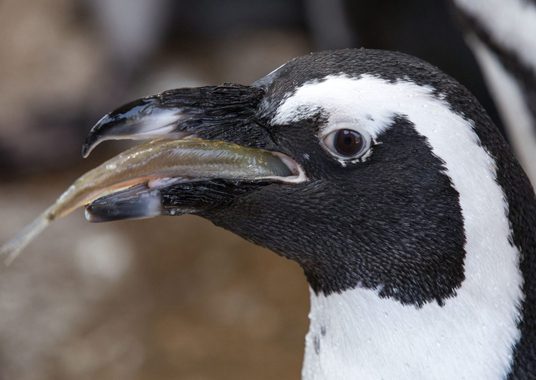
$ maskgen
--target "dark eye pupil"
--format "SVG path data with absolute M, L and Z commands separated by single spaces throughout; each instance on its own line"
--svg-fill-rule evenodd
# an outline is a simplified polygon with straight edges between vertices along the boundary
M 353 156 L 359 153 L 362 148 L 363 144 L 363 140 L 361 134 L 353 130 L 343 129 L 335 133 L 334 147 L 339 155 L 343 156 Z

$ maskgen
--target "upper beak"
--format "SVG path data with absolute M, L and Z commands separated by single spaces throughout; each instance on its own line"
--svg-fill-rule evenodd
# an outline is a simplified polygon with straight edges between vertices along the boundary
M 102 193 L 86 205 L 86 219 L 95 222 L 198 212 L 227 203 L 235 196 L 273 182 L 286 183 L 297 183 L 305 180 L 305 174 L 299 165 L 290 157 L 277 151 L 251 147 L 246 145 L 269 147 L 274 146 L 265 129 L 255 122 L 256 107 L 262 95 L 262 90 L 251 87 L 232 85 L 173 90 L 134 101 L 106 115 L 91 130 L 81 151 L 85 157 L 102 141 L 116 139 L 167 139 L 136 147 L 122 154 L 126 158 L 113 163 L 124 180 L 129 177 L 128 186 L 120 186 L 105 179 L 106 187 L 114 189 Z M 149 166 L 142 175 L 138 174 L 140 166 Z M 104 178 L 96 168 L 99 178 Z
M 133 101 L 104 116 L 90 131 L 82 147 L 82 156 L 87 157 L 94 148 L 103 141 L 110 140 L 130 139 L 137 140 L 160 138 L 182 138 L 192 134 L 201 137 L 211 137 L 224 134 L 234 130 L 240 133 L 240 129 L 251 123 L 255 118 L 257 106 L 264 92 L 260 89 L 255 87 L 229 84 L 219 86 L 210 86 L 194 88 L 185 88 L 166 91 L 162 93 Z M 258 130 L 261 135 L 267 131 Z M 251 136 L 258 138 L 263 136 Z

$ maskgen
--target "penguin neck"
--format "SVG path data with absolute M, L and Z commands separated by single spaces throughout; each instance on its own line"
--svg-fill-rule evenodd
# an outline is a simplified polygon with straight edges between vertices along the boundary
M 516 255 L 508 251 L 497 241 L 488 241 L 485 247 L 469 249 L 465 262 L 466 278 L 454 296 L 445 300 L 443 305 L 431 302 L 419 307 L 392 299 L 379 297 L 377 290 L 358 287 L 329 295 L 317 294 L 311 289 L 310 328 L 306 338 L 304 365 L 302 375 L 304 379 L 338 379 L 342 378 L 387 379 L 395 378 L 400 379 L 430 378 L 439 379 L 467 378 L 476 379 L 504 379 L 511 371 L 514 349 L 520 337 L 519 325 L 520 307 L 523 297 L 521 290 L 522 278 L 520 274 Z M 486 252 L 481 248 L 490 248 L 495 244 L 501 245 Z

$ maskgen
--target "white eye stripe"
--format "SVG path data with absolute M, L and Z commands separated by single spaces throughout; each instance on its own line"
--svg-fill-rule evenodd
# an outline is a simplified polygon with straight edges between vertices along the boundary
M 345 129 L 353 130 L 361 134 L 367 131 L 361 126 L 359 121 L 349 120 L 350 119 L 343 120 L 339 119 L 337 120 L 330 120 L 326 125 L 321 128 L 320 135 L 325 136 L 336 130 Z

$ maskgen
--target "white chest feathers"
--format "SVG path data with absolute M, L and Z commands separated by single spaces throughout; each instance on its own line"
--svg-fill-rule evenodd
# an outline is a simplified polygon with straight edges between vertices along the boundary
M 510 370 L 513 348 L 518 339 L 516 297 L 512 297 L 511 290 L 490 289 L 489 297 L 481 298 L 482 294 L 462 287 L 457 297 L 447 300 L 443 307 L 435 303 L 418 308 L 389 299 L 381 299 L 374 290 L 356 289 L 328 296 L 311 295 L 310 329 L 306 339 L 306 350 L 302 375 L 304 379 L 364 379 L 368 380 L 387 379 L 454 379 L 483 380 L 504 379 Z

